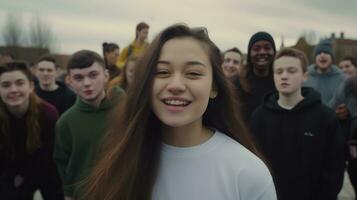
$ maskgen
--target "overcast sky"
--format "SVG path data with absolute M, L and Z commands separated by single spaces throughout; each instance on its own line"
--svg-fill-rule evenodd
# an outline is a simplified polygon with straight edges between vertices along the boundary
M 191 26 L 203 26 L 207 27 L 211 39 L 223 50 L 236 46 L 244 52 L 246 52 L 248 42 L 251 35 L 258 31 L 266 31 L 272 34 L 278 47 L 280 46 L 282 35 L 286 45 L 293 45 L 299 36 L 306 32 L 315 31 L 318 37 L 329 37 L 333 31 L 338 37 L 342 30 L 346 38 L 357 39 L 357 0 L 287 0 L 283 1 L 277 0 L 156 0 L 63 0 L 59 1 L 49 0 L 0 0 L 0 30 L 3 30 L 8 12 L 15 13 L 22 21 L 25 33 L 28 28 L 29 24 L 34 15 L 38 15 L 51 26 L 56 38 L 56 52 L 69 54 L 81 49 L 90 49 L 101 53 L 101 43 L 105 41 L 118 43 L 122 48 L 134 39 L 134 30 L 137 23 L 141 21 L 146 21 L 150 25 L 149 42 L 160 31 L 164 28 L 175 23 L 183 22 Z M 0 33 L 0 45 L 4 44 L 1 32 Z

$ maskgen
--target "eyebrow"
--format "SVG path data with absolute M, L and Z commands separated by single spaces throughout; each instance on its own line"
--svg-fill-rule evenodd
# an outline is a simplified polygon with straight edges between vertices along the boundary
M 186 67 L 188 65 L 200 65 L 204 67 L 205 67 L 207 66 L 203 63 L 199 61 L 189 61 L 185 63 Z M 168 61 L 164 60 L 160 60 L 156 63 L 159 64 L 163 64 L 170 65 L 172 64 Z
M 8 83 L 21 81 L 25 81 L 27 79 L 23 78 L 19 78 L 21 79 L 17 79 L 13 81 L 10 80 L 0 81 L 0 83 Z

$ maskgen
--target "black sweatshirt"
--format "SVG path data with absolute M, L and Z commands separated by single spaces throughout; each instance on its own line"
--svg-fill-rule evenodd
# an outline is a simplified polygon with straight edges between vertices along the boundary
M 255 75 L 255 73 L 251 71 L 249 71 L 247 77 L 249 84 L 249 88 L 250 88 L 249 92 L 245 92 L 241 85 L 239 77 L 235 82 L 235 84 L 238 95 L 243 103 L 243 113 L 245 118 L 248 122 L 250 118 L 252 113 L 258 106 L 262 104 L 264 96 L 269 93 L 275 91 L 276 91 L 273 79 L 271 75 L 270 75 L 266 77 L 262 77 Z
M 311 88 L 302 88 L 302 94 L 305 98 L 294 107 L 290 111 L 279 106 L 277 102 L 278 98 L 277 92 L 268 94 L 264 99 L 264 103 L 256 109 L 251 118 L 251 128 L 263 153 L 267 160 L 271 168 L 279 199 L 284 200 L 336 200 L 342 185 L 344 170 L 343 145 L 344 139 L 340 129 L 338 121 L 333 110 L 323 105 L 319 94 Z
M 51 91 L 46 91 L 41 89 L 39 85 L 36 86 L 35 89 L 36 94 L 44 100 L 56 107 L 57 110 L 60 116 L 63 112 L 64 112 L 74 104 L 76 99 L 76 95 L 64 84 L 60 82 L 56 82 L 58 86 L 57 90 Z

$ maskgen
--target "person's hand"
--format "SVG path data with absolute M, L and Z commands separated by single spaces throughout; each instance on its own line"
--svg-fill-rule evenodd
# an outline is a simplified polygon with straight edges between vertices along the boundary
M 339 105 L 338 105 L 335 111 L 338 119 L 340 120 L 344 120 L 347 119 L 347 118 L 349 114 L 349 112 L 346 106 L 344 105 L 346 104 L 341 104 Z
M 24 182 L 24 178 L 20 175 L 16 175 L 14 178 L 14 184 L 15 188 L 16 188 L 20 187 L 23 183 Z
M 71 197 L 70 197 L 66 196 L 64 200 L 75 200 Z

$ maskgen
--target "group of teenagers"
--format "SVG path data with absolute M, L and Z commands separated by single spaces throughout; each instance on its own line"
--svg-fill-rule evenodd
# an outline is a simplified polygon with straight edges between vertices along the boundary
M 334 56 L 330 41 L 321 41 L 314 50 L 314 64 L 309 65 L 306 55 L 301 51 L 291 48 L 283 48 L 277 51 L 272 36 L 265 32 L 257 32 L 249 40 L 246 63 L 242 64 L 244 55 L 235 47 L 222 53 L 210 39 L 206 28 L 191 28 L 183 24 L 177 24 L 165 28 L 145 47 L 140 56 L 131 56 L 133 49 L 130 44 L 124 52 L 127 56 L 122 68 L 117 68 L 115 64 L 119 55 L 119 47 L 111 43 L 103 43 L 104 58 L 91 50 L 81 50 L 74 53 L 67 62 L 67 76 L 64 84 L 55 81 L 49 74 L 56 69 L 56 62 L 49 56 L 41 57 L 36 64 L 36 80 L 25 63 L 15 61 L 0 65 L 0 199 L 13 200 L 31 200 L 38 189 L 45 200 L 115 200 L 119 199 L 128 200 L 150 199 L 157 200 L 218 200 L 302 200 L 336 200 L 342 185 L 346 163 L 353 186 L 357 184 L 357 148 L 353 144 L 357 129 L 357 70 L 349 78 L 334 64 Z M 141 22 L 136 28 L 136 38 L 147 38 L 149 26 Z M 351 60 L 351 64 L 356 65 L 355 60 Z

